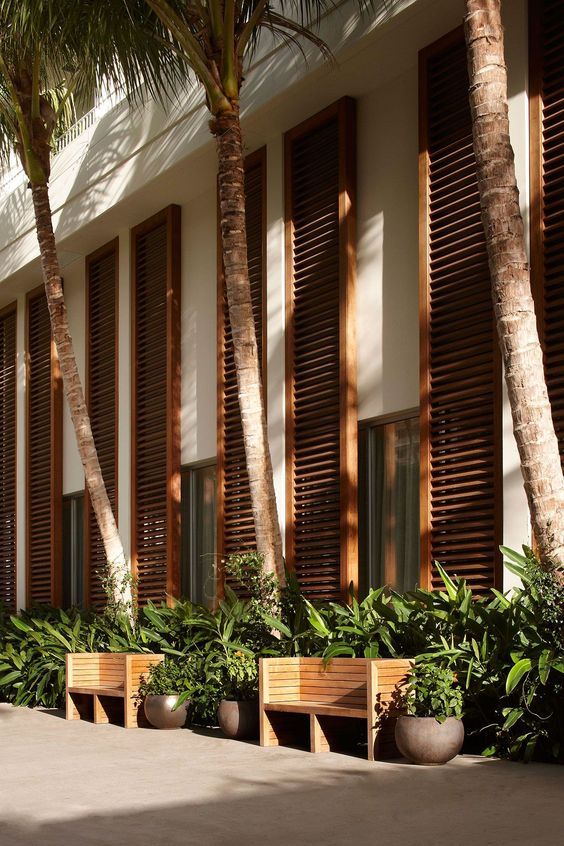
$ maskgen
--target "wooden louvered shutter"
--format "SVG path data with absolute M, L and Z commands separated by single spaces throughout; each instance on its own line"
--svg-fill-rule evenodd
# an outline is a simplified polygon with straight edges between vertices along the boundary
M 138 581 L 138 596 L 141 604 L 149 600 L 159 601 L 179 595 L 180 527 L 180 207 L 170 206 L 132 230 L 133 301 L 132 318 L 133 341 L 132 404 L 132 556 L 133 572 Z
M 27 313 L 27 352 L 28 356 L 27 391 L 27 603 L 45 603 L 60 604 L 62 597 L 62 387 L 57 356 L 52 336 L 46 297 L 42 289 L 28 296 Z
M 347 97 L 286 134 L 285 147 L 287 294 L 286 357 L 287 564 L 296 571 L 303 592 L 312 599 L 335 599 L 345 596 L 350 581 L 358 582 L 357 490 L 357 429 L 354 290 L 355 264 L 354 198 L 355 190 L 355 103 Z
M 221 247 L 219 247 L 218 300 L 218 443 L 217 448 L 218 534 L 217 549 L 219 558 L 253 549 L 256 542 L 245 454 L 232 340 L 224 281 L 221 264 Z M 264 147 L 245 160 L 245 187 L 248 263 L 259 358 L 264 392 L 266 370 L 266 151 Z
M 531 15 L 530 24 L 531 196 L 531 262 L 533 287 L 545 362 L 545 374 L 555 428 L 564 467 L 564 63 L 564 7 L 561 0 L 539 0 L 530 3 Z
M 477 595 L 499 585 L 500 557 L 498 548 L 502 533 L 501 379 L 486 248 L 482 225 L 473 151 L 465 48 L 462 30 L 458 30 L 420 53 L 420 132 L 421 346 L 421 479 L 422 585 L 437 588 L 442 584 L 433 562 L 438 560 L 451 575 L 464 576 Z
M 15 612 L 17 604 L 16 518 L 16 305 L 14 304 L 0 311 L 0 602 L 9 612 Z
M 103 477 L 114 514 L 117 521 L 118 441 L 118 274 L 118 241 L 117 239 L 86 258 L 86 398 L 94 439 Z M 87 604 L 99 607 L 103 605 L 106 599 L 100 578 L 106 565 L 106 556 L 94 513 L 86 490 L 84 500 L 84 557 Z

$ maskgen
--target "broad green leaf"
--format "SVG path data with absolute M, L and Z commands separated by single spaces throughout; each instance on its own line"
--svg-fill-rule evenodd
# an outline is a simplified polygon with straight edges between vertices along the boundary
M 531 670 L 532 666 L 531 660 L 527 658 L 523 658 L 514 665 L 508 674 L 506 681 L 506 693 L 508 694 L 513 691 L 523 676 Z

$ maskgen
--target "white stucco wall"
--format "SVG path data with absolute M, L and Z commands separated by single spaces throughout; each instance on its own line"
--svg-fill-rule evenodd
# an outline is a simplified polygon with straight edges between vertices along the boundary
M 463 0 L 402 0 L 387 25 L 362 35 L 363 27 L 345 4 L 331 21 L 333 43 L 340 49 L 338 66 L 330 67 L 314 60 L 307 71 L 301 61 L 278 52 L 264 54 L 248 78 L 243 114 L 248 151 L 267 145 L 267 300 L 268 424 L 281 521 L 284 525 L 284 245 L 283 132 L 345 94 L 358 99 L 358 261 L 357 316 L 359 419 L 365 419 L 418 406 L 419 391 L 418 314 L 418 50 L 461 23 L 464 6 Z M 118 235 L 120 240 L 119 369 L 120 391 L 119 475 L 119 523 L 127 552 L 129 547 L 130 467 L 130 297 L 129 228 L 172 202 L 182 207 L 182 462 L 186 464 L 215 455 L 216 409 L 216 222 L 215 155 L 199 96 L 192 90 L 164 114 L 159 106 L 149 106 L 131 115 L 123 103 L 70 146 L 56 159 L 52 183 L 53 206 L 62 259 L 70 321 L 80 370 L 84 369 L 84 256 Z M 18 355 L 23 374 L 25 292 L 41 281 L 28 197 L 22 186 L 0 206 L 0 306 L 18 297 Z M 526 0 L 513 0 L 504 4 L 512 134 L 524 213 L 528 202 L 527 61 Z M 506 401 L 504 412 L 504 542 L 516 547 L 528 537 L 528 515 Z M 83 489 L 83 478 L 69 416 L 64 410 L 64 493 Z M 24 378 L 18 392 L 18 475 L 24 480 Z M 22 573 L 25 559 L 24 485 L 18 485 L 18 561 Z

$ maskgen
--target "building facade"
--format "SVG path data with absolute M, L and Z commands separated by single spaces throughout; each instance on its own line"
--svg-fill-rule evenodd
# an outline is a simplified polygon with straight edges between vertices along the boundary
M 512 576 L 503 571 L 498 545 L 518 546 L 531 539 L 528 516 L 497 345 L 473 159 L 461 1 L 401 0 L 371 20 L 342 3 L 321 25 L 338 61 L 329 67 L 307 48 L 309 62 L 265 42 L 248 75 L 243 94 L 249 263 L 277 497 L 287 563 L 314 600 L 343 597 L 351 581 L 360 592 L 386 583 L 400 589 L 440 584 L 434 561 L 468 580 L 477 593 L 510 588 Z M 253 548 L 254 539 L 231 342 L 218 249 L 215 151 L 199 90 L 189 89 L 165 108 L 151 103 L 134 111 L 114 96 L 109 107 L 87 116 L 54 158 L 51 191 L 68 311 L 101 464 L 142 602 L 181 594 L 211 604 L 223 588 L 222 560 L 230 553 Z M 12 609 L 36 602 L 97 604 L 104 600 L 98 576 L 103 556 L 62 391 L 41 282 L 30 198 L 17 172 L 2 182 L 0 202 L 0 426 L 0 598 Z M 504 7 L 511 130 L 523 215 L 529 228 L 533 282 L 557 434 L 564 445 L 564 302 L 564 67 L 564 20 L 562 0 L 506 0 Z

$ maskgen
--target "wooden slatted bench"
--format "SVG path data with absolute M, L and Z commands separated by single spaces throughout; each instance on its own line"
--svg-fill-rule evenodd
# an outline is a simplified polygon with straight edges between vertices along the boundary
M 394 738 L 395 721 L 402 710 L 399 698 L 413 662 L 407 659 L 336 658 L 325 664 L 322 658 L 260 658 L 259 681 L 260 727 L 260 742 L 262 746 L 293 745 L 309 737 L 309 747 L 313 753 L 342 748 L 344 740 L 355 734 L 368 743 L 368 759 L 399 756 Z
M 143 711 L 136 699 L 142 675 L 147 676 L 151 666 L 164 660 L 163 654 L 114 653 L 68 653 L 66 657 L 66 720 L 91 719 L 95 723 L 122 722 L 126 728 L 134 728 L 140 725 L 148 725 Z

